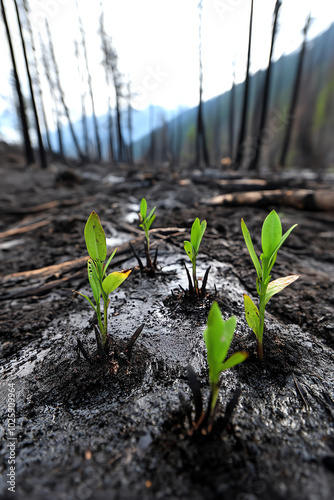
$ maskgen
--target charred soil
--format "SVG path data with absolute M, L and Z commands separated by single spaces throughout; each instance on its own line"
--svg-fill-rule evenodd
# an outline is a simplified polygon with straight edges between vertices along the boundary
M 256 183 L 216 169 L 205 172 L 185 169 L 177 173 L 164 168 L 88 165 L 72 168 L 54 164 L 45 171 L 13 163 L 9 165 L 4 158 L 0 171 L 1 373 L 1 412 L 4 425 L 0 458 L 0 498 L 11 498 L 9 479 L 10 428 L 8 417 L 9 386 L 15 389 L 15 490 L 17 499 L 183 499 L 256 499 L 331 500 L 334 488 L 334 397 L 333 352 L 334 212 L 312 210 L 308 202 L 298 209 L 282 202 L 276 204 L 266 195 L 259 203 L 215 202 L 217 195 L 268 188 L 333 193 L 333 179 L 318 181 L 313 177 L 298 180 L 292 174 Z M 243 316 L 243 292 L 256 298 L 255 274 L 242 237 L 239 220 L 244 217 L 259 252 L 260 230 L 265 215 L 274 207 L 280 215 L 285 229 L 298 222 L 298 226 L 280 250 L 272 278 L 299 273 L 300 279 L 268 303 L 265 327 L 263 364 L 256 360 L 256 341 Z M 248 360 L 223 374 L 218 418 L 210 435 L 192 434 L 185 407 L 193 404 L 186 369 L 189 363 L 198 376 L 205 402 L 209 396 L 208 372 L 203 334 L 212 300 L 218 301 L 225 319 L 234 314 L 238 321 L 230 353 L 241 350 L 250 352 Z M 86 301 L 73 295 L 73 289 L 89 293 L 86 274 L 86 251 L 83 229 L 91 210 L 97 211 L 105 228 L 109 251 L 118 248 L 112 268 L 133 268 L 131 275 L 112 296 L 109 311 L 111 353 L 105 361 L 97 357 L 93 313 Z M 202 277 L 210 265 L 206 297 L 192 301 L 186 296 L 187 278 L 182 261 L 187 259 L 182 247 L 196 216 L 209 223 L 198 255 L 198 275 Z M 152 252 L 158 247 L 158 270 L 153 278 L 141 273 L 129 243 L 144 257 L 144 235 L 138 229 L 138 208 L 143 195 L 151 206 L 156 205 L 157 218 L 151 230 Z M 142 322 L 145 327 L 133 347 L 130 359 L 125 355 L 127 343 Z M 237 390 L 241 394 L 228 423 L 224 418 L 226 407 Z M 92 359 L 88 362 L 77 347 L 79 338 Z

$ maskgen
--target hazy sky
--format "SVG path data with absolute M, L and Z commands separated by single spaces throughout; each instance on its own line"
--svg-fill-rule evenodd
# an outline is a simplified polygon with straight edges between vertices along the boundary
M 198 101 L 198 76 L 199 72 L 198 53 L 198 0 L 104 0 L 105 26 L 118 53 L 120 70 L 132 81 L 133 90 L 136 94 L 133 104 L 135 108 L 142 109 L 151 104 L 158 104 L 170 109 L 176 109 L 179 105 L 194 106 Z M 250 0 L 203 0 L 202 46 L 204 78 L 204 101 L 231 88 L 234 60 L 237 82 L 244 80 L 247 51 Z M 81 85 L 74 50 L 73 38 L 80 39 L 75 0 L 30 0 L 32 25 L 38 42 L 37 32 L 45 38 L 44 22 L 46 17 L 50 25 L 63 86 L 66 92 L 66 99 L 74 119 L 79 118 Z M 309 32 L 309 38 L 327 28 L 334 20 L 334 2 L 330 0 L 283 0 L 279 18 L 279 30 L 275 47 L 275 58 L 295 50 L 302 41 L 302 29 L 310 11 L 314 20 Z M 104 71 L 101 65 L 100 39 L 97 32 L 100 9 L 100 0 L 78 0 L 87 38 L 89 65 L 91 70 L 98 114 L 106 112 L 106 89 Z M 275 0 L 254 0 L 254 15 L 251 72 L 265 67 L 268 61 L 273 14 Z M 0 113 L 6 105 L 6 97 L 12 93 L 9 83 L 11 69 L 4 29 L 1 22 L 0 31 L 0 62 L 2 70 L 0 76 Z M 21 71 L 23 78 L 20 44 L 12 8 L 13 0 L 5 0 Z M 46 86 L 45 93 L 47 99 L 49 93 Z M 90 104 L 87 98 L 88 113 Z

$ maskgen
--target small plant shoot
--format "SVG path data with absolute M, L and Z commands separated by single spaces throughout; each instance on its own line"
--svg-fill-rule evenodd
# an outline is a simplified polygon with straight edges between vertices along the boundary
M 191 423 L 194 430 L 201 430 L 202 433 L 210 432 L 218 409 L 218 396 L 221 383 L 221 373 L 226 370 L 244 361 L 248 356 L 247 352 L 242 351 L 232 354 L 227 360 L 226 358 L 234 333 L 236 325 L 236 318 L 233 316 L 224 322 L 221 312 L 217 302 L 213 302 L 208 316 L 207 327 L 204 331 L 203 334 L 207 350 L 207 358 L 209 369 L 210 391 L 210 395 L 206 411 L 203 411 L 203 402 L 199 382 L 191 366 L 188 366 L 188 378 L 195 402 L 195 421 Z M 225 420 L 226 426 L 238 399 L 241 391 L 237 390 L 226 408 Z
M 207 326 L 203 334 L 207 350 L 207 357 L 209 369 L 209 374 L 211 394 L 210 398 L 211 402 L 210 409 L 210 416 L 214 414 L 217 403 L 218 394 L 220 385 L 220 376 L 223 371 L 232 367 L 242 362 L 248 357 L 248 353 L 242 351 L 235 353 L 225 360 L 228 351 L 233 338 L 236 325 L 236 317 L 232 316 L 227 320 L 223 320 L 221 312 L 217 302 L 213 302 L 212 306 L 210 310 L 207 322 Z
M 95 305 L 89 297 L 79 292 L 76 292 L 88 301 L 96 314 L 103 348 L 107 350 L 108 328 L 108 307 L 110 302 L 109 295 L 118 288 L 129 275 L 131 270 L 116 271 L 106 275 L 108 267 L 116 252 L 116 248 L 104 265 L 107 255 L 107 249 L 105 233 L 97 214 L 93 211 L 90 215 L 85 226 L 84 235 L 89 257 L 87 262 L 88 278 L 93 295 Z M 103 317 L 101 314 L 101 296 L 103 301 Z
M 254 265 L 257 275 L 256 284 L 259 297 L 259 310 L 248 295 L 244 294 L 244 306 L 246 319 L 249 326 L 255 333 L 257 340 L 257 351 L 259 360 L 263 360 L 263 340 L 265 309 L 268 302 L 273 296 L 298 279 L 300 275 L 291 275 L 271 281 L 271 277 L 270 273 L 276 261 L 278 251 L 297 224 L 293 225 L 283 236 L 280 218 L 274 209 L 269 214 L 263 223 L 261 237 L 262 249 L 262 253 L 259 260 L 255 252 L 251 237 L 247 227 L 243 219 L 241 219 L 241 226 L 246 245 Z
M 210 266 L 207 270 L 203 282 L 202 291 L 199 290 L 196 267 L 196 260 L 201 242 L 207 227 L 207 223 L 204 219 L 201 223 L 199 219 L 200 218 L 196 218 L 192 225 L 191 232 L 191 237 L 190 241 L 184 241 L 184 249 L 190 260 L 192 264 L 192 282 L 187 268 L 185 266 L 187 273 L 189 285 L 189 292 L 199 297 L 204 295 L 208 275 L 210 268 Z
M 144 230 L 145 236 L 145 243 L 146 265 L 146 269 L 132 244 L 130 244 L 133 252 L 138 262 L 141 271 L 146 272 L 150 275 L 154 276 L 157 268 L 157 248 L 156 250 L 153 263 L 150 256 L 150 243 L 149 232 L 152 225 L 156 217 L 155 213 L 156 207 L 151 210 L 147 216 L 147 202 L 145 198 L 142 198 L 140 205 L 139 220 L 139 227 Z

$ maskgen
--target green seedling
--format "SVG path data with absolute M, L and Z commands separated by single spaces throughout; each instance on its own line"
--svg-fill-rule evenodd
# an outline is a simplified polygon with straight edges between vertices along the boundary
M 203 413 L 202 404 L 202 398 L 200 394 L 199 384 L 196 380 L 196 377 L 190 366 L 188 369 L 188 377 L 194 396 L 196 408 L 195 422 L 193 426 L 196 430 L 200 429 L 210 431 L 218 408 L 218 396 L 221 383 L 221 373 L 226 370 L 244 361 L 248 356 L 247 352 L 241 351 L 233 354 L 227 359 L 225 359 L 231 344 L 236 325 L 236 318 L 233 316 L 224 322 L 221 312 L 217 302 L 213 302 L 212 306 L 208 315 L 207 326 L 203 333 L 204 338 L 207 350 L 207 359 L 209 368 L 210 390 L 210 395 L 207 410 Z M 238 398 L 234 399 L 234 407 L 237 403 Z
M 271 297 L 279 292 L 299 278 L 299 275 L 292 275 L 277 279 L 270 282 L 271 277 L 270 273 L 276 261 L 278 251 L 297 224 L 293 225 L 283 236 L 280 218 L 274 209 L 269 214 L 263 223 L 261 236 L 262 248 L 262 253 L 260 257 L 261 263 L 256 255 L 250 234 L 243 219 L 241 219 L 241 226 L 246 245 L 256 270 L 257 274 L 256 284 L 259 297 L 259 310 L 248 295 L 244 294 L 244 306 L 246 319 L 249 326 L 255 333 L 257 340 L 257 351 L 259 360 L 263 360 L 263 340 L 265 308 Z
M 154 271 L 157 266 L 157 248 L 156 250 L 154 259 L 153 264 L 150 255 L 150 243 L 149 232 L 152 225 L 156 217 L 155 213 L 156 207 L 151 210 L 147 216 L 147 202 L 145 198 L 142 198 L 140 205 L 139 220 L 139 226 L 145 233 L 146 242 L 145 243 L 146 265 L 146 271 L 154 275 Z M 141 260 L 132 244 L 131 245 L 132 249 L 135 256 L 138 262 L 141 271 L 145 271 L 144 267 Z
M 200 245 L 207 226 L 206 219 L 200 222 L 199 218 L 196 218 L 192 225 L 191 232 L 191 237 L 190 241 L 184 241 L 184 248 L 192 264 L 192 283 L 188 270 L 185 265 L 187 273 L 189 285 L 189 292 L 197 296 L 204 295 L 205 291 L 206 283 L 210 267 L 207 270 L 203 282 L 202 291 L 199 290 L 197 275 L 196 270 L 196 260 L 199 250 Z
M 154 207 L 150 212 L 148 216 L 147 213 L 147 203 L 145 198 L 142 198 L 140 205 L 140 214 L 139 212 L 140 222 L 139 227 L 143 229 L 145 233 L 147 250 L 149 253 L 150 247 L 149 231 L 150 229 L 152 224 L 156 217 L 154 213 L 156 209 L 156 207 Z
M 129 275 L 132 270 L 115 271 L 108 275 L 106 273 L 111 261 L 116 253 L 116 248 L 110 256 L 105 265 L 104 263 L 107 256 L 107 250 L 105 233 L 97 214 L 93 211 L 90 215 L 85 226 L 84 235 L 89 256 L 87 264 L 88 278 L 93 295 L 95 305 L 89 297 L 79 292 L 76 292 L 88 301 L 96 314 L 103 348 L 107 350 L 108 328 L 108 308 L 110 301 L 109 295 L 118 288 Z M 103 301 L 103 318 L 101 314 L 101 296 Z

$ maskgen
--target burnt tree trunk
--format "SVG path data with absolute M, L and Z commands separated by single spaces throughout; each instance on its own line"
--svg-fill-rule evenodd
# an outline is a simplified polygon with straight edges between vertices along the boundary
M 298 64 L 291 101 L 289 110 L 288 121 L 286 129 L 285 134 L 282 150 L 279 162 L 280 167 L 284 167 L 286 162 L 286 158 L 289 148 L 290 141 L 294 118 L 294 114 L 297 103 L 304 59 L 306 48 L 306 42 L 307 32 L 309 27 L 310 21 L 310 15 L 307 20 L 303 31 L 304 35 L 303 43 L 301 49 L 299 56 Z
M 19 109 L 23 135 L 25 150 L 25 154 L 26 160 L 28 165 L 34 163 L 34 154 L 30 139 L 27 117 L 25 111 L 24 101 L 17 69 L 14 51 L 9 27 L 7 19 L 4 5 L 3 0 L 1 0 L 1 9 L 6 32 L 7 39 L 9 47 L 12 64 L 16 90 L 18 98 L 19 104 Z
M 32 106 L 34 115 L 36 131 L 38 140 L 39 151 L 40 159 L 40 164 L 42 168 L 47 168 L 47 161 L 41 133 L 38 114 L 36 104 L 34 92 L 30 70 L 27 55 L 26 48 L 19 11 L 17 3 L 17 0 L 14 0 L 14 4 L 17 18 L 22 46 L 27 75 Z
M 274 19 L 272 31 L 272 36 L 271 43 L 268 66 L 266 73 L 264 88 L 262 107 L 261 114 L 260 123 L 258 132 L 255 144 L 254 156 L 249 165 L 249 169 L 254 171 L 258 171 L 258 165 L 260 158 L 261 151 L 263 139 L 263 133 L 265 125 L 266 120 L 269 97 L 272 63 L 272 57 L 273 51 L 277 28 L 277 23 L 279 10 L 281 6 L 281 0 L 276 0 L 274 15 Z
M 244 89 L 243 103 L 241 117 L 240 128 L 236 154 L 235 161 L 236 166 L 239 167 L 242 163 L 244 147 L 244 143 L 246 134 L 247 114 L 248 107 L 249 87 L 250 78 L 249 73 L 251 53 L 252 30 L 253 14 L 253 0 L 251 2 L 250 20 L 249 27 L 248 54 L 247 59 L 246 76 L 245 80 Z

